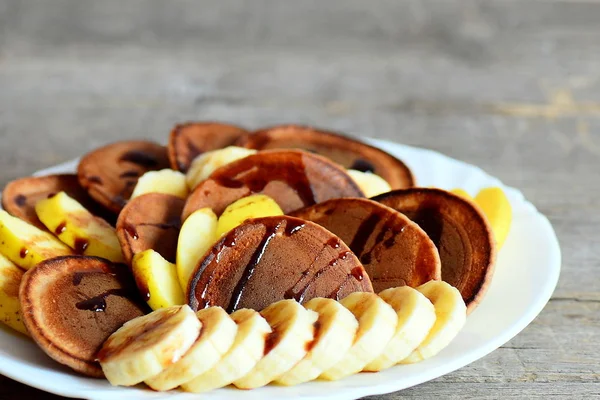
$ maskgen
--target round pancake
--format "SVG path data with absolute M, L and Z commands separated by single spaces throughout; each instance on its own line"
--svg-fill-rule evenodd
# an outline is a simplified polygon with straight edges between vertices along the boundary
M 294 299 L 302 303 L 316 297 L 326 297 L 340 299 L 353 292 L 360 291 L 373 292 L 372 286 L 368 276 L 357 258 L 339 238 L 317 224 L 288 216 L 275 216 L 248 220 L 221 238 L 207 254 L 192 275 L 187 291 L 188 304 L 195 310 L 213 306 L 220 306 L 231 312 L 241 308 L 260 310 L 273 303 L 285 299 Z
M 114 264 L 101 258 L 80 256 L 68 256 L 46 260 L 24 274 L 19 293 L 24 323 L 32 337 L 45 353 L 58 362 L 67 366 L 82 374 L 94 377 L 104 377 L 96 358 L 96 354 L 106 339 L 126 322 L 145 314 L 147 309 L 142 301 L 126 266 Z
M 458 289 L 461 293 L 470 313 L 476 307 L 485 294 L 493 276 L 496 252 L 493 233 L 484 215 L 474 203 L 444 190 L 431 188 L 412 188 L 395 191 L 377 196 L 372 199 L 399 211 L 418 224 L 428 234 L 439 250 L 442 269 L 442 279 Z
M 171 132 L 168 147 L 168 155 L 170 163 L 172 169 L 187 172 L 193 160 L 199 155 L 205 152 L 223 148 L 233 144 L 238 140 L 249 133 L 244 129 L 233 125 L 214 122 L 187 122 L 187 123 L 176 125 Z
M 370 278 L 376 293 L 389 288 L 407 285 L 412 287 L 416 287 L 429 281 L 441 279 L 441 264 L 437 249 L 427 234 L 415 223 L 402 214 L 382 204 L 366 199 L 344 198 L 346 199 L 334 199 L 291 213 L 296 217 L 317 223 L 341 238 L 362 263 Z
M 184 221 L 192 212 L 208 206 L 219 216 L 226 207 L 239 199 L 255 193 L 262 193 L 273 198 L 286 213 L 333 198 L 348 197 L 364 197 L 362 191 L 345 170 L 324 157 L 298 150 L 276 150 L 260 152 L 231 163 L 218 169 L 206 180 L 199 184 L 188 198 L 182 217 Z
M 112 225 L 116 222 L 116 215 L 98 204 L 88 195 L 86 190 L 82 188 L 76 174 L 62 174 L 60 175 L 51 175 L 36 177 L 28 177 L 15 180 L 7 184 L 2 193 L 2 207 L 12 215 L 38 227 L 38 228 L 46 230 L 45 226 L 38 218 L 35 210 L 35 206 L 38 201 L 49 197 L 62 191 L 79 202 L 89 211 L 96 216 L 104 219 Z
M 140 176 L 149 171 L 169 168 L 169 163 L 166 148 L 153 142 L 145 141 L 121 141 L 99 148 L 85 155 L 81 160 L 78 167 L 78 178 L 81 185 L 88 191 L 89 195 L 101 204 L 116 213 L 120 212 L 129 199 Z
M 380 176 L 388 182 L 393 189 L 400 189 L 414 186 L 414 178 L 412 172 L 402 161 L 379 149 L 354 139 L 329 131 L 320 130 L 310 127 L 294 125 L 282 125 L 261 130 L 240 139 L 237 145 L 260 150 L 280 148 L 297 148 L 320 154 L 330 159 L 348 169 L 354 169 L 364 172 L 372 172 Z
M 179 232 L 181 225 L 181 215 L 184 205 L 184 200 L 172 195 L 160 193 L 148 193 L 132 199 L 125 207 L 120 214 L 117 223 L 116 231 L 126 262 L 130 265 L 135 254 L 142 252 L 149 249 L 153 249 L 159 253 L 167 260 L 174 263 L 176 258 L 176 251 Z

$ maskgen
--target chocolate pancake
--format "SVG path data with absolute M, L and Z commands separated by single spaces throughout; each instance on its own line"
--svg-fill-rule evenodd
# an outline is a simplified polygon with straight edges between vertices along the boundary
M 159 193 L 148 193 L 132 199 L 122 211 L 118 218 L 116 230 L 126 262 L 130 265 L 135 254 L 152 248 L 159 253 L 168 261 L 175 262 L 178 237 L 181 224 L 181 215 L 184 205 L 184 200 L 176 196 Z
M 172 169 L 187 172 L 193 160 L 199 155 L 205 152 L 223 148 L 233 144 L 239 139 L 247 135 L 247 131 L 239 127 L 232 125 L 214 122 L 189 122 L 182 124 L 176 125 L 171 132 L 168 147 L 168 155 L 170 163 Z
M 81 185 L 88 191 L 89 195 L 101 204 L 116 213 L 120 212 L 129 199 L 140 176 L 151 170 L 159 170 L 169 168 L 169 163 L 166 148 L 153 142 L 145 141 L 123 141 L 104 146 L 89 153 L 82 158 L 78 167 L 78 178 Z
M 395 191 L 377 196 L 373 199 L 399 211 L 418 224 L 428 234 L 439 250 L 442 269 L 442 279 L 457 288 L 461 293 L 470 313 L 484 297 L 493 275 L 496 252 L 493 233 L 484 215 L 475 204 L 470 201 L 446 191 L 432 188 L 413 188 Z
M 393 189 L 407 188 L 414 186 L 414 178 L 412 172 L 402 161 L 379 149 L 354 139 L 333 132 L 315 129 L 310 127 L 294 125 L 283 125 L 264 129 L 239 139 L 237 145 L 260 150 L 280 148 L 297 148 L 320 154 L 349 169 L 354 169 L 364 172 L 372 172 L 380 176 L 388 182 Z
M 294 212 L 292 216 L 315 222 L 340 237 L 363 264 L 371 280 L 375 293 L 389 288 L 407 285 L 415 287 L 434 279 L 439 281 L 441 273 L 440 258 L 436 247 L 426 233 L 416 224 L 402 214 L 379 203 L 366 199 L 345 198 L 347 199 L 334 199 Z
M 116 214 L 104 208 L 94 201 L 81 186 L 78 181 L 77 175 L 71 174 L 64 174 L 60 175 L 52 175 L 36 177 L 28 177 L 15 180 L 6 185 L 2 194 L 2 207 L 11 214 L 42 229 L 46 229 L 42 222 L 38 218 L 35 209 L 36 203 L 40 200 L 45 199 L 56 193 L 63 191 L 83 205 L 89 211 L 96 216 L 103 218 L 113 226 L 116 221 Z
M 227 206 L 239 199 L 255 193 L 263 193 L 273 198 L 286 213 L 333 198 L 350 197 L 365 197 L 358 186 L 345 170 L 324 157 L 298 150 L 277 150 L 260 152 L 223 166 L 217 170 L 206 180 L 200 183 L 188 198 L 182 217 L 184 221 L 192 212 L 208 206 L 219 216 Z
M 96 359 L 96 355 L 106 339 L 126 322 L 145 314 L 147 310 L 130 276 L 126 266 L 114 264 L 100 258 L 80 256 L 68 256 L 46 260 L 24 274 L 19 293 L 24 323 L 32 337 L 45 353 L 58 362 L 67 366 L 82 374 L 94 377 L 103 377 L 103 373 Z
M 260 310 L 277 301 L 284 299 L 295 299 L 301 303 L 316 297 L 328 297 L 340 299 L 353 292 L 360 291 L 372 292 L 371 282 L 359 260 L 339 238 L 317 224 L 288 216 L 275 216 L 248 220 L 220 239 L 201 262 L 192 275 L 187 291 L 188 304 L 195 310 L 211 306 L 220 306 L 231 312 L 241 308 Z

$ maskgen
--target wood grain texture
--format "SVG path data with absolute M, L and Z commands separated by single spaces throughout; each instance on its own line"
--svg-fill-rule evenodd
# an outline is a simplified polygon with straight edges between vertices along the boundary
M 563 269 L 558 288 L 545 310 L 528 328 L 500 349 L 465 368 L 426 384 L 375 399 L 401 399 L 594 398 L 600 396 L 600 119 L 600 3 L 596 1 L 519 0 L 309 1 L 302 2 L 162 0 L 95 1 L 87 0 L 0 0 L 0 184 L 77 156 L 101 144 L 125 138 L 145 137 L 163 141 L 174 122 L 195 119 L 224 120 L 252 128 L 286 122 L 312 124 L 361 136 L 373 136 L 432 149 L 479 166 L 520 190 L 550 219 L 557 232 L 563 251 Z M 55 398 L 4 378 L 0 378 L 0 398 Z

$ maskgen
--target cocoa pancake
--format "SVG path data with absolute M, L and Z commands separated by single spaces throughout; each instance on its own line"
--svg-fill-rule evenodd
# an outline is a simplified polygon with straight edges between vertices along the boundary
M 207 254 L 192 275 L 187 290 L 188 304 L 195 310 L 211 306 L 222 306 L 229 312 L 242 308 L 260 310 L 273 303 L 283 299 L 294 299 L 302 303 L 316 297 L 328 297 L 340 299 L 353 292 L 359 291 L 372 292 L 372 286 L 368 276 L 357 258 L 339 238 L 317 224 L 288 216 L 275 216 L 248 220 L 221 238 Z
M 78 178 L 81 185 L 88 191 L 89 195 L 101 204 L 116 213 L 120 212 L 129 199 L 140 176 L 149 171 L 169 168 L 169 163 L 166 148 L 153 142 L 145 141 L 123 141 L 104 146 L 89 153 L 82 158 L 78 167 Z
M 412 172 L 402 161 L 379 149 L 357 140 L 337 133 L 316 129 L 311 127 L 294 125 L 282 125 L 260 130 L 248 136 L 241 137 L 236 145 L 259 150 L 282 148 L 297 148 L 320 154 L 330 159 L 348 169 L 353 169 L 365 172 L 372 172 L 380 176 L 388 182 L 393 189 L 400 189 L 414 186 L 414 178 Z
M 96 358 L 96 354 L 106 339 L 127 321 L 145 314 L 147 310 L 138 292 L 126 266 L 114 264 L 101 258 L 80 256 L 68 256 L 46 260 L 24 274 L 19 293 L 24 323 L 32 337 L 45 353 L 58 362 L 67 366 L 82 374 L 94 377 L 104 377 Z
M 359 259 L 365 268 L 377 293 L 388 288 L 406 285 L 416 287 L 433 279 L 439 280 L 441 273 L 440 258 L 436 247 L 426 233 L 415 223 L 402 214 L 382 204 L 366 199 L 344 198 L 346 199 L 334 199 L 294 212 L 292 216 L 317 223 L 341 238 Z
M 321 156 L 298 150 L 271 150 L 257 153 L 223 166 L 211 174 L 209 178 L 199 184 L 188 198 L 182 217 L 183 221 L 194 211 L 208 206 L 219 216 L 227 206 L 239 199 L 255 193 L 262 193 L 271 197 L 277 202 L 285 213 L 289 212 L 333 198 L 350 197 L 364 197 L 362 191 L 351 177 L 338 165 Z
M 470 313 L 484 297 L 493 275 L 496 252 L 493 233 L 484 215 L 474 203 L 444 190 L 431 188 L 412 188 L 403 190 L 394 191 L 377 196 L 372 199 L 399 211 L 417 223 L 428 234 L 439 250 L 442 269 L 442 279 L 457 288 L 461 293 Z
M 12 215 L 17 217 L 42 229 L 46 229 L 44 225 L 38 218 L 35 210 L 35 206 L 38 201 L 49 197 L 54 194 L 64 191 L 68 195 L 76 200 L 94 215 L 104 219 L 112 225 L 116 222 L 116 214 L 104 208 L 93 200 L 81 186 L 76 174 L 62 174 L 60 175 L 51 175 L 36 177 L 28 177 L 15 180 L 7 184 L 2 193 L 2 207 Z
M 181 215 L 185 200 L 172 195 L 160 193 L 148 193 L 132 199 L 121 212 L 118 219 L 116 230 L 126 262 L 130 265 L 135 254 L 152 248 L 159 253 L 168 261 L 175 262 L 178 237 L 181 224 Z
M 189 122 L 176 125 L 171 132 L 169 140 L 168 153 L 171 168 L 179 171 L 186 172 L 195 158 L 205 152 L 223 148 L 232 145 L 239 139 L 249 133 L 244 129 L 233 125 L 214 122 Z

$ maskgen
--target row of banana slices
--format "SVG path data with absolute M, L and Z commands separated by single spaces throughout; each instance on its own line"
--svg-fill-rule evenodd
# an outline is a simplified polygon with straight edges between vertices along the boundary
M 105 374 L 111 384 L 129 386 L 144 382 L 154 390 L 165 391 L 179 387 L 188 392 L 200 393 L 234 384 L 239 389 L 254 389 L 268 384 L 295 385 L 316 379 L 337 380 L 362 371 L 379 371 L 397 364 L 415 363 L 434 356 L 451 342 L 466 323 L 466 307 L 457 289 L 442 281 L 431 281 L 417 288 L 401 287 L 384 290 L 379 294 L 360 292 L 353 293 L 338 302 L 332 299 L 315 298 L 302 305 L 293 300 L 282 300 L 259 312 L 248 309 L 238 310 L 229 315 L 220 307 L 211 307 L 194 313 L 188 306 L 176 306 L 160 309 L 147 315 L 128 322 L 107 340 L 97 356 Z

